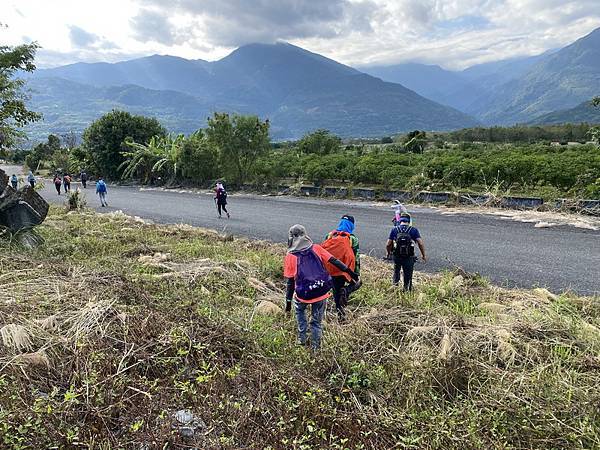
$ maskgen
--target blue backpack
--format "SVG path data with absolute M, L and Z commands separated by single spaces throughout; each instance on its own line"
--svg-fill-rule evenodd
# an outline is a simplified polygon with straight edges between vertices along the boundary
M 327 294 L 333 288 L 332 278 L 325 268 L 320 258 L 315 253 L 312 248 L 293 253 L 297 258 L 297 272 L 295 282 L 295 289 L 297 297 L 301 301 L 312 300 Z

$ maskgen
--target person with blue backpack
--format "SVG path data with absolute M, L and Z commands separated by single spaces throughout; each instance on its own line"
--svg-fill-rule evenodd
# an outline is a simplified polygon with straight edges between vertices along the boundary
M 96 183 L 96 194 L 100 196 L 99 197 L 101 201 L 101 206 L 104 207 L 108 206 L 107 202 L 106 201 L 107 190 L 107 186 L 104 180 L 103 181 L 103 177 L 99 177 L 98 181 Z
M 414 243 L 416 242 L 419 248 L 423 262 L 427 262 L 424 243 L 419 231 L 416 227 L 411 226 L 411 216 L 406 212 L 404 212 L 394 219 L 394 227 L 390 232 L 386 247 L 388 258 L 393 256 L 394 264 L 393 285 L 398 286 L 400 279 L 400 273 L 403 272 L 403 280 L 404 290 L 408 291 L 412 290 L 412 282 L 415 260 L 416 262 Z
M 289 228 L 288 250 L 284 260 L 284 276 L 287 280 L 286 305 L 286 312 L 290 312 L 293 301 L 298 325 L 298 344 L 305 346 L 308 341 L 308 325 L 305 311 L 311 306 L 311 317 L 310 324 L 311 338 L 310 342 L 312 350 L 318 350 L 320 346 L 322 333 L 322 321 L 326 308 L 326 303 L 333 285 L 332 278 L 325 265 L 330 264 L 350 276 L 353 280 L 358 281 L 359 277 L 354 271 L 333 256 L 319 245 L 314 243 L 306 233 L 305 227 L 297 224 Z

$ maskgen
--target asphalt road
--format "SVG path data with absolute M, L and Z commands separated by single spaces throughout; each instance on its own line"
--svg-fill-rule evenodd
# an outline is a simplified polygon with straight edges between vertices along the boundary
M 547 287 L 555 292 L 570 290 L 586 295 L 600 294 L 600 232 L 565 226 L 550 228 L 534 228 L 533 224 L 504 220 L 494 216 L 473 214 L 455 215 L 442 215 L 436 208 L 416 207 L 411 210 L 415 223 L 424 238 L 428 252 L 429 262 L 417 264 L 416 270 L 430 272 L 438 271 L 456 264 L 469 271 L 478 272 L 500 285 L 525 287 Z M 218 219 L 212 195 L 109 186 L 108 192 L 109 208 L 101 208 L 92 183 L 85 192 L 90 206 L 101 212 L 118 210 L 162 223 L 184 223 L 282 243 L 286 241 L 288 228 L 295 223 L 303 223 L 316 242 L 337 225 L 340 216 L 347 213 L 355 217 L 357 225 L 356 233 L 360 240 L 362 253 L 380 257 L 384 255 L 384 246 L 391 227 L 392 208 L 364 203 L 230 194 L 228 207 L 232 215 L 231 219 Z M 65 202 L 65 195 L 58 196 L 49 181 L 41 194 L 51 202 Z M 80 185 L 73 182 L 73 188 Z

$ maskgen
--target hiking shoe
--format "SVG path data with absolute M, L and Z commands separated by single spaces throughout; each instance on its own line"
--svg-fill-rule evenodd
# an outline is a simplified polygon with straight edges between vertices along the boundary
M 303 341 L 302 339 L 298 338 L 296 342 L 296 345 L 301 346 L 305 346 L 307 345 L 307 341 L 305 340 Z
M 230 218 L 230 214 L 228 212 L 227 214 L 227 218 L 229 219 Z

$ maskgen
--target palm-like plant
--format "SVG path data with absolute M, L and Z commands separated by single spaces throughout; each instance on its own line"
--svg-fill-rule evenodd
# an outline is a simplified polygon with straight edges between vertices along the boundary
M 174 137 L 171 135 L 160 139 L 160 146 L 161 156 L 152 167 L 152 172 L 166 176 L 176 177 L 178 165 L 180 158 L 181 151 L 185 138 L 183 134 L 180 134 Z
M 125 159 L 123 163 L 119 166 L 119 170 L 122 170 L 122 179 L 140 177 L 143 183 L 148 182 L 153 171 L 155 164 L 162 158 L 164 153 L 163 148 L 163 139 L 154 135 L 147 144 L 142 144 L 132 141 L 127 141 L 126 144 L 131 150 L 120 153 Z

